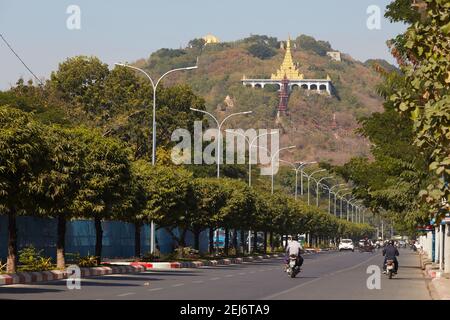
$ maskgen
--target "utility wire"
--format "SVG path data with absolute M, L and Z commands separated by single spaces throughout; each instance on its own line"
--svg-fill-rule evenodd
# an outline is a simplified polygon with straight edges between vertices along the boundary
M 3 36 L 0 32 L 0 36 L 1 38 L 11 51 L 19 60 L 25 67 L 34 77 L 42 86 L 43 84 L 43 83 L 33 72 L 25 63 L 20 57 L 14 50 L 11 46 Z

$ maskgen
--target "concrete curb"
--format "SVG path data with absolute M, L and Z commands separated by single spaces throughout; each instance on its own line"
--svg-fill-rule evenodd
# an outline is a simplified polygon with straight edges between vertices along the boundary
M 67 271 L 57 270 L 49 270 L 51 271 L 33 272 L 25 272 L 13 274 L 5 275 L 0 275 L 0 286 L 6 285 L 19 284 L 23 284 L 40 282 L 67 279 L 68 275 Z M 120 274 L 132 273 L 141 272 L 145 271 L 145 267 L 139 266 L 111 266 L 109 267 L 102 267 L 84 268 L 80 268 L 81 273 L 81 277 L 97 276 L 102 275 L 119 273 Z
M 142 266 L 148 269 L 163 269 L 170 268 L 168 269 L 185 268 L 197 268 L 207 266 L 227 265 L 236 264 L 241 264 L 244 262 L 250 262 L 279 257 L 285 256 L 281 254 L 274 254 L 272 255 L 268 255 L 248 257 L 238 258 L 231 258 L 216 260 L 195 261 L 189 262 L 132 262 L 126 263 L 132 266 Z

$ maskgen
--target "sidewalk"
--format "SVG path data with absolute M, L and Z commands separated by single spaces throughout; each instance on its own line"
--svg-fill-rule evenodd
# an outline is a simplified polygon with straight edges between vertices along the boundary
M 428 286 L 431 295 L 434 300 L 450 300 L 450 274 L 445 274 L 439 270 L 438 266 L 437 266 L 423 254 L 419 254 L 421 267 L 426 278 L 429 279 Z

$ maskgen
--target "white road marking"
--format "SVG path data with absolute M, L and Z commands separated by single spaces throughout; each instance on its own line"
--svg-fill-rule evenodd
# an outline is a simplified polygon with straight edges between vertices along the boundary
M 175 284 L 171 286 L 173 287 L 177 287 L 182 286 L 185 284 L 183 283 L 178 283 L 180 284 Z
M 266 297 L 262 298 L 262 300 L 270 300 L 274 298 L 275 297 L 288 293 L 302 287 L 306 285 L 317 281 L 322 280 L 327 277 L 331 276 L 347 271 L 360 267 L 360 266 L 365 264 L 369 261 L 374 259 L 375 258 L 379 258 L 379 256 L 373 256 L 358 264 L 347 268 L 341 269 L 337 271 L 323 275 L 319 277 L 309 281 L 303 283 L 297 286 L 291 288 L 271 295 Z
M 245 275 L 247 273 L 239 273 L 239 275 Z
M 201 280 L 194 280 L 196 281 L 192 281 L 192 283 L 202 283 L 205 281 Z
M 233 277 L 233 275 L 225 275 L 225 277 Z
M 127 292 L 129 293 L 120 294 L 116 296 L 122 297 L 136 294 L 132 292 Z
M 213 280 L 218 280 L 221 278 L 219 277 L 216 277 L 209 279 L 215 281 Z
M 154 288 L 152 289 L 147 290 L 149 291 L 158 291 L 164 289 L 162 288 Z

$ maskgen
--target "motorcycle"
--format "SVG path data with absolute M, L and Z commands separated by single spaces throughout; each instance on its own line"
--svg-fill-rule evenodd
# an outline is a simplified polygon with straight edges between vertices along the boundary
M 394 260 L 390 260 L 390 259 L 386 261 L 386 272 L 390 280 L 391 279 L 395 273 L 395 267 Z
M 291 278 L 295 278 L 296 276 L 300 271 L 300 267 L 296 265 L 297 256 L 295 255 L 291 255 L 290 254 L 288 263 L 286 267 L 286 271 Z

